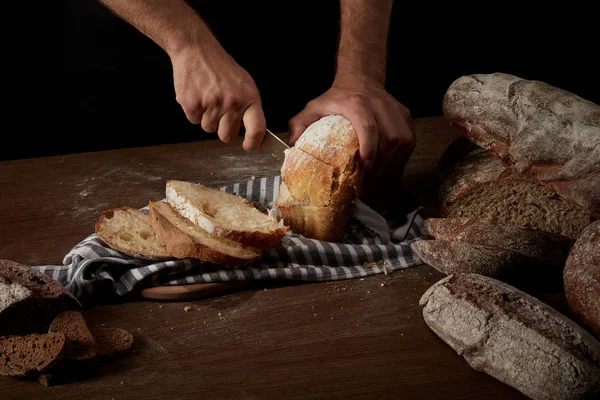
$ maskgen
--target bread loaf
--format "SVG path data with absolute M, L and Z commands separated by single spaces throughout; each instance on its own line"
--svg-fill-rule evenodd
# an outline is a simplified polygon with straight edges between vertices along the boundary
M 504 166 L 501 161 L 486 150 L 473 143 L 464 135 L 451 144 L 444 152 L 440 161 L 440 187 L 439 192 L 441 215 L 447 217 L 485 218 L 495 222 L 562 235 L 574 240 L 580 233 L 594 218 L 580 206 L 567 202 L 535 180 Z
M 97 353 L 95 340 L 82 314 L 78 311 L 64 311 L 56 317 L 49 329 L 49 333 L 64 332 L 67 342 L 65 358 L 77 362 L 81 366 L 95 359 Z
M 570 308 L 578 320 L 600 339 L 600 221 L 596 221 L 588 226 L 582 233 L 573 246 L 568 256 L 564 270 L 564 287 L 566 298 Z
M 33 270 L 27 266 L 7 260 L 0 260 L 0 335 L 21 335 L 33 333 L 46 333 L 50 325 L 57 315 L 66 310 L 81 310 L 82 306 L 79 302 L 70 292 L 51 277 Z
M 419 303 L 423 308 L 423 316 L 426 323 L 438 336 L 464 358 L 471 367 L 487 374 L 515 388 L 535 400 L 552 400 L 594 398 L 600 393 L 600 343 L 579 325 L 535 298 L 511 286 L 497 280 L 477 274 L 460 274 L 448 276 L 436 283 L 425 292 Z
M 359 162 L 359 147 L 357 135 L 349 120 L 339 115 L 330 115 L 322 118 L 310 125 L 297 141 L 294 147 L 286 152 L 286 157 L 281 169 L 282 184 L 276 202 L 276 206 L 285 224 L 289 226 L 293 232 L 315 239 L 327 241 L 339 241 L 343 236 L 351 216 L 353 201 L 357 196 L 362 186 L 363 172 Z
M 600 106 L 567 91 L 540 81 L 528 80 L 509 74 L 495 73 L 463 76 L 454 81 L 447 90 L 443 100 L 443 113 L 449 123 L 463 130 L 473 142 L 486 149 L 517 171 L 533 178 L 552 191 L 582 207 L 595 216 L 600 216 Z
M 118 328 L 97 328 L 92 331 L 97 347 L 97 355 L 100 363 L 106 363 L 114 361 L 128 355 L 133 350 L 134 339 L 132 334 L 125 330 Z

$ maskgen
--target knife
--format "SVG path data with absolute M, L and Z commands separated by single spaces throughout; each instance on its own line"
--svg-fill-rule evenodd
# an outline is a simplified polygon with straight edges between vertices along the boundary
M 283 163 L 285 156 L 284 151 L 290 148 L 285 142 L 273 133 L 268 129 L 266 129 L 266 133 L 262 143 L 261 148 L 268 152 L 272 155 L 279 161 Z
M 390 242 L 390 237 L 389 228 L 386 221 L 381 215 L 357 198 L 353 200 L 354 205 L 352 215 L 358 219 L 380 236 L 385 244 Z M 261 148 L 268 152 L 283 163 L 285 156 L 284 151 L 291 148 L 286 143 L 268 129 L 267 129 Z

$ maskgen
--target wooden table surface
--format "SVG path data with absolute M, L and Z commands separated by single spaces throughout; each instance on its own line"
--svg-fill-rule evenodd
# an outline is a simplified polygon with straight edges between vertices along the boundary
M 423 321 L 418 300 L 425 290 L 443 276 L 431 267 L 424 265 L 389 274 L 344 281 L 287 285 L 265 282 L 251 288 L 208 299 L 180 302 L 166 302 L 134 300 L 121 304 L 98 305 L 85 311 L 84 315 L 91 326 L 121 327 L 133 333 L 135 342 L 133 351 L 128 357 L 101 369 L 91 380 L 46 388 L 35 382 L 0 376 L 0 399 L 185 399 L 189 398 L 280 399 L 504 399 L 525 398 L 519 392 L 487 375 L 471 369 L 462 358 L 430 331 Z M 277 174 L 279 168 L 273 157 L 260 151 L 248 153 L 242 150 L 240 141 L 232 144 L 200 142 L 11 161 L 0 163 L 0 257 L 30 265 L 57 265 L 74 244 L 92 232 L 102 209 L 125 205 L 142 208 L 150 200 L 163 199 L 165 179 L 181 179 L 216 185 Z M 436 216 L 437 164 L 443 151 L 460 133 L 449 127 L 441 117 L 415 119 L 417 146 L 406 168 L 404 184 L 426 207 L 429 216 Z

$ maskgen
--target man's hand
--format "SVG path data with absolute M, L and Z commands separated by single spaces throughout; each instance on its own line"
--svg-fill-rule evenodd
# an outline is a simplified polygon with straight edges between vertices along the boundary
M 329 90 L 319 97 L 309 102 L 304 109 L 289 122 L 290 142 L 292 146 L 308 126 L 323 116 L 334 114 L 340 114 L 349 119 L 357 132 L 360 146 L 360 158 L 366 170 L 371 170 L 375 174 L 380 174 L 385 170 L 392 157 L 406 162 L 414 149 L 415 141 L 410 113 L 408 109 L 400 103 L 381 86 L 374 82 L 358 81 L 348 83 L 335 83 Z
M 258 90 L 251 76 L 227 54 L 200 16 L 191 8 L 185 0 L 100 0 L 100 2 L 156 43 L 169 55 L 173 66 L 174 84 L 177 100 L 192 123 L 201 125 L 204 130 L 211 133 L 217 132 L 220 139 L 225 142 L 230 142 L 238 135 L 242 122 L 246 131 L 243 146 L 245 150 L 259 149 L 267 128 Z
M 200 124 L 205 131 L 210 133 L 217 132 L 220 139 L 224 142 L 231 142 L 237 137 L 242 121 L 246 131 L 243 146 L 245 150 L 259 149 L 266 131 L 266 124 L 258 90 L 251 76 L 240 66 L 222 48 L 201 51 L 196 48 L 192 47 L 171 57 L 173 66 L 174 82 L 177 102 L 181 105 L 189 121 L 195 124 Z M 207 54 L 211 54 L 209 58 L 202 57 Z

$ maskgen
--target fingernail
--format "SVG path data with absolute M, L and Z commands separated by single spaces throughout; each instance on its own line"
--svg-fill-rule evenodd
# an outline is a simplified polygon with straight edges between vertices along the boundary
M 363 163 L 363 167 L 368 170 L 372 169 L 373 165 L 373 161 L 371 160 L 365 160 Z

